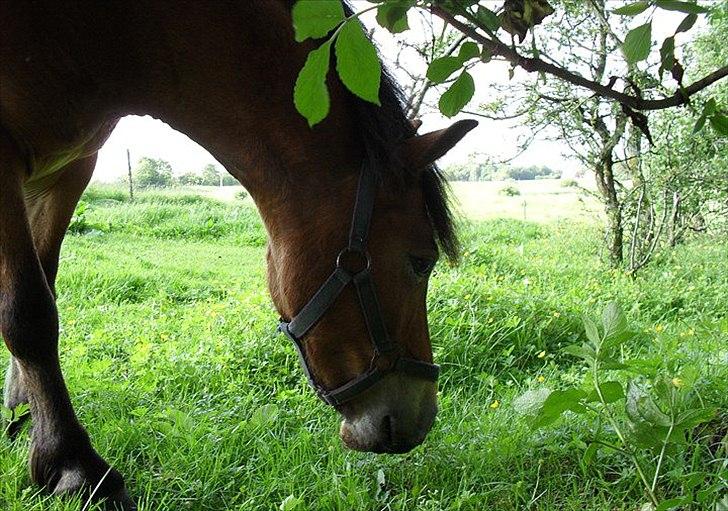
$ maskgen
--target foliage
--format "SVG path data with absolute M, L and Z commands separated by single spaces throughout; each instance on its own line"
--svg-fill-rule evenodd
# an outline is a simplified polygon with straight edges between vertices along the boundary
M 582 359 L 587 369 L 583 386 L 540 394 L 541 406 L 531 407 L 531 427 L 535 429 L 552 424 L 566 411 L 587 416 L 594 429 L 582 460 L 585 466 L 590 466 L 599 448 L 610 449 L 626 457 L 631 461 L 644 488 L 657 510 L 694 504 L 706 508 L 714 499 L 722 484 L 718 481 L 714 482 L 710 491 L 693 492 L 696 486 L 707 484 L 707 474 L 700 474 L 685 487 L 682 495 L 669 499 L 658 499 L 658 484 L 668 448 L 687 444 L 696 427 L 713 419 L 717 410 L 706 406 L 696 393 L 698 378 L 698 367 L 689 365 L 679 368 L 680 374 L 659 372 L 651 360 L 637 358 L 627 359 L 623 354 L 623 346 L 634 335 L 629 330 L 627 320 L 618 304 L 612 301 L 602 312 L 601 328 L 589 317 L 583 318 L 587 342 L 566 346 L 564 352 Z M 614 408 L 625 401 L 625 418 L 617 420 Z M 628 379 L 626 389 L 621 381 L 613 379 L 616 373 L 623 373 Z M 654 466 L 647 472 L 644 457 L 649 462 L 654 461 Z M 648 387 L 641 381 L 645 379 L 650 382 Z M 619 442 L 615 446 L 613 435 Z M 653 475 L 648 481 L 647 473 Z
M 90 230 L 91 228 L 86 216 L 89 210 L 89 205 L 87 201 L 80 200 L 75 209 L 68 228 L 68 232 L 72 234 L 83 234 Z
M 147 157 L 142 157 L 139 161 L 133 173 L 136 185 L 143 188 L 150 187 L 155 187 L 159 188 L 172 186 L 173 182 L 172 168 L 170 164 L 164 160 Z
M 499 194 L 510 197 L 517 196 L 521 195 L 521 194 L 518 188 L 512 185 L 508 185 L 503 188 L 499 191 Z
M 566 178 L 568 179 L 561 179 L 560 184 L 560 186 L 564 188 L 577 187 L 579 186 L 579 183 L 574 179 Z
M 296 107 L 312 127 L 328 115 L 329 101 L 326 79 L 329 69 L 331 47 L 335 44 L 338 77 L 349 90 L 360 97 L 377 104 L 381 67 L 372 44 L 367 38 L 358 19 L 361 14 L 376 9 L 377 24 L 393 33 L 399 33 L 408 29 L 407 14 L 410 9 L 421 9 L 435 14 L 463 35 L 459 51 L 438 57 L 430 62 L 427 77 L 433 83 L 448 83 L 448 87 L 440 96 L 439 107 L 444 116 L 453 117 L 467 105 L 475 92 L 475 82 L 467 69 L 498 56 L 510 62 L 514 69 L 518 66 L 529 72 L 550 75 L 620 105 L 632 122 L 649 136 L 646 117 L 637 111 L 669 108 L 688 103 L 690 96 L 728 74 L 728 67 L 720 63 L 716 75 L 707 75 L 706 80 L 683 85 L 684 68 L 675 51 L 675 37 L 691 29 L 699 17 L 711 13 L 717 8 L 695 2 L 658 0 L 635 2 L 612 11 L 616 18 L 646 17 L 641 23 L 616 38 L 619 42 L 609 53 L 620 52 L 627 64 L 607 87 L 598 80 L 585 77 L 566 62 L 559 62 L 541 56 L 550 54 L 536 35 L 537 27 L 557 11 L 545 0 L 506 0 L 496 12 L 490 2 L 473 0 L 381 0 L 355 13 L 347 13 L 337 1 L 315 2 L 300 0 L 293 6 L 292 17 L 297 41 L 326 38 L 324 42 L 310 52 L 296 82 L 294 100 Z M 658 10 L 683 12 L 685 16 L 673 35 L 664 39 L 659 50 L 659 67 L 637 66 L 648 60 L 653 51 L 652 16 Z M 666 71 L 679 83 L 673 95 L 655 99 L 645 98 L 643 89 L 634 83 L 633 75 L 636 69 L 655 85 L 651 89 L 667 89 L 661 85 Z M 728 120 L 722 106 L 703 109 L 698 125 L 707 121 L 721 134 L 728 135 Z M 623 23 L 609 18 L 602 4 L 594 14 L 611 34 L 623 31 Z M 574 6 L 573 2 L 561 0 L 558 7 L 565 13 Z M 590 58 L 588 45 L 572 55 Z M 613 83 L 620 79 L 625 84 L 624 93 L 615 89 Z M 511 35 L 510 45 L 502 40 L 505 32 Z M 527 42 L 526 37 L 530 31 L 533 37 Z
M 452 181 L 478 181 L 519 180 L 552 179 L 560 177 L 561 172 L 550 168 L 546 166 L 516 166 L 508 164 L 495 164 L 481 161 L 483 158 L 479 155 L 472 155 L 465 164 L 453 164 L 443 169 L 445 176 Z

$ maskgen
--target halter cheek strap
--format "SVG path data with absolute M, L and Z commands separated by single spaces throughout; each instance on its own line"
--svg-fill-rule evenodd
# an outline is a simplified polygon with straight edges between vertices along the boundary
M 439 366 L 427 362 L 399 356 L 387 370 L 378 368 L 376 362 L 381 355 L 395 351 L 398 345 L 390 338 L 383 320 L 374 282 L 371 273 L 371 260 L 366 248 L 373 209 L 375 192 L 375 178 L 365 163 L 360 174 L 353 217 L 349 235 L 348 245 L 338 253 L 335 269 L 306 305 L 288 322 L 281 320 L 278 327 L 293 343 L 297 351 L 299 359 L 309 383 L 323 401 L 332 406 L 338 406 L 356 397 L 371 387 L 389 373 L 405 374 L 430 381 L 436 381 L 439 374 Z M 305 355 L 303 338 L 331 307 L 341 293 L 350 284 L 354 285 L 360 306 L 374 351 L 372 362 L 367 371 L 346 383 L 333 389 L 324 389 L 314 378 Z M 346 268 L 345 261 L 357 257 L 361 264 L 354 269 Z

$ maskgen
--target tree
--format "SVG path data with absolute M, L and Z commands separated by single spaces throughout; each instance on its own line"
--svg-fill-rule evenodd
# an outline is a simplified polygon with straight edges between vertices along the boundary
M 177 177 L 177 181 L 180 185 L 187 186 L 191 186 L 202 185 L 203 180 L 201 175 L 191 171 L 189 171 L 182 174 Z
M 140 187 L 167 187 L 173 185 L 172 169 L 170 164 L 165 160 L 146 157 L 142 157 L 139 161 L 134 172 L 135 176 L 135 180 Z
M 633 272 L 648 261 L 664 232 L 656 203 L 666 203 L 666 182 L 647 177 L 642 160 L 646 142 L 654 146 L 654 137 L 650 129 L 649 112 L 684 106 L 694 114 L 696 131 L 709 124 L 716 136 L 728 136 L 728 120 L 724 108 L 728 102 L 721 96 L 707 97 L 701 92 L 728 75 L 727 59 L 715 59 L 700 68 L 684 55 L 680 44 L 701 15 L 713 19 L 724 17 L 725 5 L 681 1 L 649 0 L 627 3 L 610 11 L 605 0 L 552 0 L 555 8 L 545 0 L 505 0 L 496 13 L 491 2 L 467 0 L 385 0 L 356 13 L 343 12 L 337 2 L 298 2 L 293 10 L 294 26 L 298 40 L 329 38 L 312 52 L 298 79 L 294 96 L 297 107 L 312 125 L 325 117 L 328 105 L 318 101 L 327 96 L 325 78 L 329 67 L 312 65 L 329 59 L 330 46 L 335 45 L 338 76 L 346 87 L 364 99 L 376 102 L 380 63 L 376 59 L 358 58 L 358 75 L 350 76 L 346 61 L 371 52 L 356 20 L 363 11 L 377 9 L 377 22 L 395 34 L 408 29 L 407 12 L 412 9 L 426 10 L 448 23 L 437 38 L 418 50 L 428 63 L 426 78 L 413 77 L 415 85 L 410 88 L 409 111 L 419 112 L 426 94 L 444 86 L 439 93 L 438 108 L 445 116 L 453 116 L 468 104 L 476 87 L 469 69 L 499 59 L 534 75 L 525 85 L 505 85 L 500 98 L 476 114 L 491 118 L 524 120 L 533 129 L 521 148 L 526 149 L 537 133 L 568 142 L 572 153 L 596 178 L 598 196 L 604 204 L 607 219 L 606 238 L 610 262 L 615 266 L 623 265 L 626 246 L 629 250 L 628 267 Z M 673 34 L 663 39 L 659 52 L 653 51 L 652 20 L 662 10 L 684 13 Z M 469 165 L 469 179 L 480 179 L 478 166 Z M 452 169 L 462 179 L 465 168 Z M 684 78 L 695 79 L 688 86 Z
M 723 65 L 689 85 L 683 85 L 684 70 L 675 53 L 676 36 L 691 29 L 699 16 L 716 9 L 692 1 L 674 0 L 646 0 L 630 3 L 611 12 L 620 16 L 632 17 L 646 13 L 649 17 L 647 21 L 631 29 L 612 52 L 621 51 L 629 64 L 635 68 L 650 56 L 652 44 L 652 14 L 659 9 L 682 12 L 687 14 L 673 36 L 667 37 L 660 47 L 660 65 L 654 69 L 644 67 L 641 72 L 646 73 L 657 83 L 662 84 L 666 71 L 676 79 L 679 87 L 670 94 L 663 94 L 669 87 L 653 88 L 658 94 L 647 96 L 638 88 L 632 87 L 629 69 L 610 78 L 608 83 L 585 77 L 542 51 L 533 30 L 556 11 L 546 0 L 506 0 L 497 12 L 488 7 L 489 2 L 473 0 L 383 0 L 355 13 L 347 12 L 339 2 L 315 2 L 300 0 L 293 7 L 292 14 L 296 40 L 326 39 L 319 47 L 311 51 L 298 77 L 294 91 L 294 101 L 298 110 L 313 126 L 327 116 L 329 106 L 326 82 L 332 45 L 335 50 L 337 61 L 336 70 L 343 84 L 362 99 L 377 103 L 381 68 L 376 51 L 357 20 L 361 14 L 376 9 L 378 24 L 396 34 L 408 29 L 407 12 L 414 8 L 427 10 L 453 27 L 464 36 L 457 52 L 433 60 L 428 70 L 428 80 L 437 83 L 444 82 L 454 75 L 458 76 L 440 98 L 439 106 L 442 113 L 450 118 L 462 110 L 473 96 L 475 83 L 467 68 L 499 57 L 528 72 L 551 76 L 617 104 L 635 125 L 645 129 L 646 120 L 640 111 L 658 110 L 689 104 L 691 96 L 728 75 L 728 65 Z M 728 118 L 722 108 L 704 112 L 713 127 L 723 135 L 728 134 Z M 605 14 L 604 5 L 592 1 L 562 0 L 559 7 L 565 9 L 582 4 L 592 4 Z M 600 18 L 608 26 L 610 34 L 616 33 L 606 16 Z M 625 85 L 621 91 L 614 86 L 619 80 Z M 506 34 L 510 35 L 510 44 L 500 38 Z
M 212 164 L 207 164 L 202 170 L 201 176 L 202 184 L 206 186 L 222 186 L 222 172 L 216 165 Z

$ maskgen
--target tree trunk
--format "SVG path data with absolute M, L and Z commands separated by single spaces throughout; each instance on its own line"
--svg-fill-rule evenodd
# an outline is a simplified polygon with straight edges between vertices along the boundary
M 597 187 L 604 201 L 607 220 L 607 232 L 606 234 L 610 265 L 615 268 L 620 267 L 623 261 L 623 225 L 621 205 L 617 194 L 613 172 L 613 163 L 611 151 L 606 152 L 594 169 L 596 177 Z
M 610 265 L 614 268 L 620 267 L 623 261 L 623 230 L 621 209 L 616 202 L 610 201 L 606 203 L 607 225 L 607 244 L 609 252 Z

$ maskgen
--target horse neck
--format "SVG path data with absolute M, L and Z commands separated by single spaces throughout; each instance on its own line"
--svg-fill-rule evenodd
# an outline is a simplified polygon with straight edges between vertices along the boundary
M 138 51 L 149 48 L 147 60 L 134 78 L 143 82 L 142 93 L 132 100 L 138 113 L 150 113 L 186 134 L 209 150 L 250 192 L 273 236 L 288 211 L 313 214 L 314 206 L 321 204 L 322 190 L 329 190 L 335 198 L 343 185 L 347 193 L 353 182 L 363 156 L 353 110 L 353 98 L 336 79 L 329 81 L 331 111 L 325 121 L 311 129 L 293 105 L 293 84 L 312 46 L 294 42 L 288 2 L 181 2 L 158 8 L 151 16 L 146 6 L 134 31 Z

